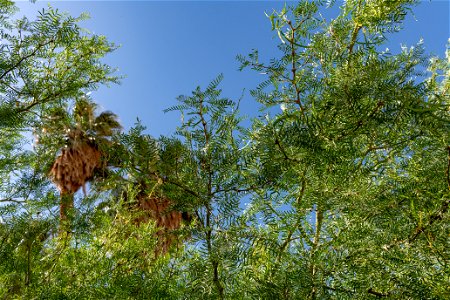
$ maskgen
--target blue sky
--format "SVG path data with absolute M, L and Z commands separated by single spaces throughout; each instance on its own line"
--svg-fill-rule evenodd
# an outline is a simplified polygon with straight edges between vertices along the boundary
M 80 24 L 94 33 L 104 35 L 111 41 L 117 44 L 121 47 L 105 58 L 105 62 L 118 69 L 117 75 L 125 75 L 122 84 L 101 88 L 92 94 L 93 99 L 99 103 L 103 109 L 111 110 L 118 114 L 122 123 L 127 130 L 133 124 L 138 116 L 148 128 L 148 133 L 156 137 L 160 135 L 170 135 L 180 123 L 180 116 L 175 112 L 165 114 L 162 110 L 176 104 L 176 97 L 181 94 L 189 94 L 198 86 L 205 86 L 221 72 L 226 76 L 222 84 L 223 95 L 236 101 L 246 89 L 241 107 L 244 113 L 257 115 L 258 105 L 249 95 L 249 91 L 264 79 L 262 75 L 248 70 L 238 72 L 239 63 L 235 60 L 236 54 L 248 54 L 253 49 L 258 49 L 262 60 L 278 56 L 276 46 L 278 41 L 275 35 L 270 29 L 270 23 L 264 13 L 282 7 L 282 1 L 71 1 L 38 1 L 34 4 L 26 1 L 16 2 L 20 9 L 19 15 L 34 16 L 36 12 L 49 4 L 76 17 L 83 12 L 89 12 L 91 19 Z M 404 31 L 390 36 L 387 47 L 396 53 L 400 48 L 400 44 L 413 45 L 423 38 L 427 52 L 443 57 L 450 30 L 449 14 L 450 2 L 446 0 L 426 0 L 414 9 L 414 14 L 407 17 Z

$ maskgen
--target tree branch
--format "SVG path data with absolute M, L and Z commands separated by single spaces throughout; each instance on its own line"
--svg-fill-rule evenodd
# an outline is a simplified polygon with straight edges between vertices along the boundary
M 369 288 L 367 292 L 372 295 L 374 295 L 380 298 L 383 297 L 388 297 L 389 295 L 389 293 L 383 293 L 376 291 L 372 288 Z
M 286 23 L 289 25 L 292 34 L 290 39 L 287 40 L 290 42 L 291 52 L 291 56 L 292 70 L 291 68 L 292 76 L 292 82 L 291 82 L 294 87 L 296 95 L 295 94 L 296 98 L 294 102 L 298 104 L 303 115 L 306 118 L 303 105 L 301 102 L 300 96 L 301 92 L 297 85 L 296 80 L 296 73 L 297 69 L 296 62 L 295 39 L 295 31 L 298 27 L 294 28 L 292 23 L 290 20 Z M 305 21 L 304 19 L 299 25 L 301 25 L 301 23 Z
M 0 75 L 0 81 L 9 73 L 21 65 L 22 63 L 23 62 L 29 58 L 33 57 L 40 49 L 54 42 L 54 39 L 50 39 L 50 40 L 44 43 L 40 44 L 38 44 L 34 50 L 29 54 L 24 56 L 21 58 L 14 64 L 9 68 L 4 71 L 3 74 Z
M 20 200 L 15 199 L 11 198 L 7 198 L 3 199 L 0 199 L 0 203 L 3 202 L 13 202 L 18 204 L 22 204 L 27 201 L 26 199 Z

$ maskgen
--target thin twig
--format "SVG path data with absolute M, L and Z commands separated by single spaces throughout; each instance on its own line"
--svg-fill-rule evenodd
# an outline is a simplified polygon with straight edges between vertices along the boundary
M 292 76 L 292 80 L 291 82 L 294 87 L 296 94 L 296 98 L 294 102 L 298 104 L 302 113 L 304 117 L 306 117 L 305 115 L 304 108 L 301 102 L 300 96 L 301 92 L 297 85 L 296 80 L 296 73 L 297 69 L 296 62 L 295 39 L 295 32 L 296 28 L 294 28 L 290 19 L 287 23 L 289 26 L 291 30 L 292 35 L 290 40 L 288 39 L 290 43 L 291 51 L 291 56 L 292 70 L 291 68 Z

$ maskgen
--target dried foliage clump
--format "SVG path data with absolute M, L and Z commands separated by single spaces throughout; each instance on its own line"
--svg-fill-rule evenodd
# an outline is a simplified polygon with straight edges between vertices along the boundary
M 80 144 L 75 146 L 63 148 L 60 155 L 55 160 L 49 174 L 52 178 L 52 180 L 59 189 L 62 194 L 71 193 L 75 193 L 82 186 L 85 193 L 85 183 L 92 178 L 96 169 L 101 167 L 102 164 L 101 159 L 101 152 L 94 145 L 84 144 Z
M 173 210 L 173 203 L 169 198 L 162 197 L 146 196 L 144 195 L 138 198 L 137 209 L 143 213 L 135 220 L 138 224 L 152 220 L 154 220 L 158 229 L 156 234 L 158 238 L 158 244 L 156 249 L 156 253 L 166 253 L 169 249 L 179 238 L 176 231 L 181 228 L 184 214 L 179 211 Z

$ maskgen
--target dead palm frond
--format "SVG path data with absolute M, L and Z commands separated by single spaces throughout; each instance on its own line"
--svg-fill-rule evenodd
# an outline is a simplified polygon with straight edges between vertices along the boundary
M 147 222 L 150 220 L 154 220 L 158 229 L 156 233 L 158 240 L 155 252 L 157 255 L 167 253 L 170 247 L 180 241 L 180 233 L 178 232 L 182 226 L 183 220 L 187 221 L 186 214 L 173 209 L 173 201 L 167 198 L 150 196 L 143 194 L 138 197 L 137 208 L 140 212 L 139 217 L 135 220 L 138 224 Z

